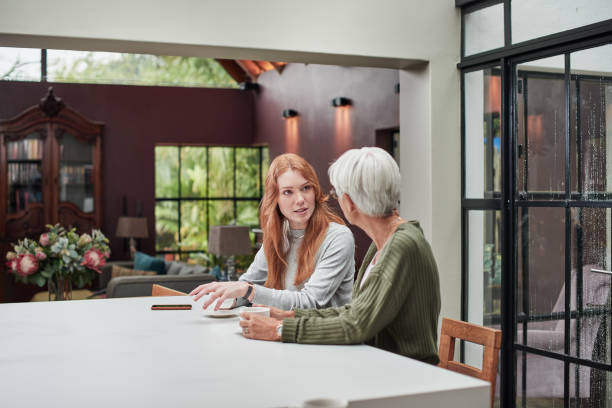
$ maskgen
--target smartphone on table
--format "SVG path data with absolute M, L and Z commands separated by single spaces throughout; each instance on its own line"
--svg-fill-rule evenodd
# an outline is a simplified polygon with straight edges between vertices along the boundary
M 152 310 L 190 310 L 192 309 L 192 305 L 190 304 L 153 304 L 151 307 Z

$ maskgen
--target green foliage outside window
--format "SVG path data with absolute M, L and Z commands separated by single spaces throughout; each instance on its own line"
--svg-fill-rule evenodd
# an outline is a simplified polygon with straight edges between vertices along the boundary
M 162 56 L 138 54 L 85 52 L 70 52 L 71 58 L 65 57 L 66 51 L 56 50 L 48 50 L 48 77 L 51 82 L 108 83 L 140 85 L 158 85 L 204 87 L 224 87 L 237 88 L 237 84 L 229 75 L 218 62 L 211 58 L 186 57 L 178 56 Z
M 269 165 L 269 155 L 267 147 L 213 147 L 191 146 L 157 146 L 155 150 L 156 168 L 156 205 L 155 209 L 156 229 L 156 252 L 173 254 L 180 259 L 190 258 L 196 262 L 214 264 L 224 261 L 207 255 L 209 226 L 229 224 L 233 222 L 255 228 L 259 226 L 259 205 L 263 192 L 263 181 Z M 238 268 L 245 269 L 252 260 L 252 256 L 242 256 L 236 258 Z

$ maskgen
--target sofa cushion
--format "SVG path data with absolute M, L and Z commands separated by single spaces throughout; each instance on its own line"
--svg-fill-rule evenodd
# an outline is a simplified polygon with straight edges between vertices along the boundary
M 203 274 L 207 272 L 207 268 L 206 268 L 202 266 L 201 265 L 183 264 L 183 268 L 179 271 L 178 275 L 186 275 Z
M 136 252 L 134 259 L 134 269 L 139 270 L 154 271 L 158 274 L 165 274 L 166 270 L 165 269 L 166 265 L 163 259 L 150 256 L 141 252 Z
M 125 276 L 138 276 L 157 275 L 157 272 L 153 271 L 149 271 L 132 269 L 123 267 L 116 265 L 112 265 L 111 274 L 111 279 L 118 277 Z
M 179 262 L 173 261 L 168 263 L 167 267 L 166 272 L 169 275 L 178 275 L 185 265 L 186 264 Z

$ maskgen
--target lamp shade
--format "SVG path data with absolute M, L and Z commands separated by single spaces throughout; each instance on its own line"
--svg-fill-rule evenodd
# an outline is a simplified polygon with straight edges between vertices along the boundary
M 148 238 L 148 234 L 147 219 L 144 217 L 120 217 L 117 224 L 116 235 L 117 237 L 128 238 Z
M 209 252 L 215 255 L 224 256 L 245 255 L 250 254 L 252 250 L 250 237 L 249 236 L 249 227 L 245 226 L 227 225 L 210 227 L 208 244 L 208 252 Z

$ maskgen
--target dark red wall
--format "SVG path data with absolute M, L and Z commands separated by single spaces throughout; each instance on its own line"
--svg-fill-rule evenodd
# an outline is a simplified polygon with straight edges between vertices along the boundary
M 144 215 L 147 219 L 151 238 L 140 242 L 143 252 L 154 253 L 154 146 L 159 143 L 211 144 L 228 145 L 250 145 L 254 135 L 253 95 L 249 92 L 231 89 L 130 86 L 77 84 L 50 84 L 0 81 L 0 118 L 5 119 L 16 115 L 26 108 L 35 104 L 46 94 L 49 85 L 53 85 L 56 96 L 89 119 L 102 122 L 105 126 L 103 141 L 103 221 L 102 230 L 111 241 L 112 259 L 128 258 L 129 254 L 124 249 L 123 240 L 115 237 L 116 221 L 123 211 L 122 198 L 127 198 L 128 215 L 135 216 L 137 202 L 142 201 Z
M 6 119 L 37 103 L 46 94 L 49 84 L 54 87 L 56 96 L 89 119 L 104 122 L 103 153 L 103 231 L 111 241 L 112 259 L 124 259 L 129 257 L 122 240 L 115 237 L 116 221 L 123 211 L 123 196 L 127 201 L 127 215 L 136 215 L 137 202 L 142 202 L 144 215 L 148 220 L 151 238 L 141 241 L 141 250 L 154 254 L 154 145 L 164 143 L 185 144 L 249 145 L 256 143 L 269 145 L 271 158 L 289 150 L 304 157 L 315 167 L 325 191 L 329 189 L 327 169 L 332 161 L 348 148 L 376 145 L 376 129 L 395 127 L 399 125 L 399 100 L 393 88 L 398 81 L 397 70 L 298 64 L 288 64 L 281 73 L 269 70 L 257 79 L 262 88 L 258 93 L 229 89 L 75 84 L 50 84 L 0 81 L 0 119 Z M 371 241 L 359 229 L 353 228 L 356 236 L 358 261 L 362 258 Z M 331 99 L 340 96 L 351 98 L 353 106 L 343 110 L 332 108 Z M 297 120 L 286 121 L 281 118 L 281 111 L 287 108 L 296 109 L 300 115 Z M 287 135 L 287 129 L 293 126 L 297 134 Z
M 376 129 L 399 127 L 399 98 L 394 86 L 399 82 L 398 70 L 304 64 L 288 64 L 282 72 L 270 71 L 263 73 L 258 79 L 261 89 L 255 100 L 255 142 L 268 143 L 271 158 L 286 152 L 296 153 L 308 160 L 315 169 L 325 192 L 330 188 L 327 172 L 329 165 L 347 149 L 376 145 Z M 357 245 L 356 253 L 359 264 L 371 241 L 360 229 L 353 227 Z M 332 99 L 341 96 L 350 98 L 353 105 L 349 108 L 335 108 L 331 106 Z M 281 112 L 289 107 L 299 112 L 298 118 L 286 120 L 281 117 Z

